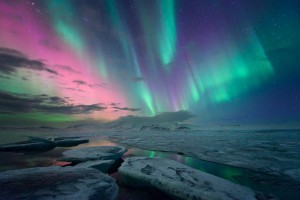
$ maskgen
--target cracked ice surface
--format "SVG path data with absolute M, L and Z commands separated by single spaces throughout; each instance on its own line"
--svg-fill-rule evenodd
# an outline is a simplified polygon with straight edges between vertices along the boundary
M 235 184 L 231 182 L 209 174 L 197 170 L 172 160 L 159 158 L 133 157 L 125 159 L 125 161 L 119 169 L 119 173 L 121 174 L 121 179 L 126 183 L 135 186 L 151 186 L 163 191 L 179 199 L 196 199 L 207 200 L 214 199 L 233 200 L 237 199 L 250 200 L 255 200 L 256 193 L 249 188 Z
M 262 131 L 188 131 L 190 132 L 170 131 L 143 131 L 127 130 L 116 132 L 103 132 L 110 138 L 122 145 L 132 146 L 143 149 L 162 151 L 180 152 L 190 156 L 205 160 L 229 165 L 233 166 L 246 168 L 265 173 L 278 176 L 288 176 L 300 182 L 300 133 L 296 131 L 260 132 Z
M 0 174 L 0 191 L 1 199 L 11 200 L 16 199 L 63 199 L 67 200 L 80 199 L 84 200 L 93 199 L 111 200 L 116 199 L 118 192 L 118 187 L 114 179 L 94 169 L 87 168 L 67 167 L 38 167 L 36 168 L 30 168 L 19 170 L 13 170 L 2 172 Z

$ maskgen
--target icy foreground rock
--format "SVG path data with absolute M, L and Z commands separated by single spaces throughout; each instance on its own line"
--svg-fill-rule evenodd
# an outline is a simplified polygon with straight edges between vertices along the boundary
M 89 147 L 71 150 L 63 152 L 63 157 L 58 160 L 64 161 L 71 162 L 83 162 L 95 160 L 116 160 L 118 159 L 127 151 L 126 148 L 119 146 L 98 146 L 94 147 Z
M 88 139 L 74 138 L 68 138 L 64 139 L 54 139 L 54 144 L 55 142 L 56 147 L 70 147 L 80 145 L 78 144 L 88 143 L 89 141 Z
M 112 160 L 98 160 L 94 161 L 89 161 L 80 163 L 74 167 L 92 168 L 96 169 L 104 173 L 107 173 L 109 169 L 114 163 L 116 161 Z
M 0 147 L 0 151 L 7 152 L 17 152 L 21 153 L 32 152 L 45 152 L 55 148 L 55 143 L 52 141 L 45 139 L 37 137 L 33 137 L 29 136 L 29 139 L 25 141 L 2 145 Z
M 45 152 L 55 148 L 56 147 L 70 147 L 79 145 L 80 144 L 87 143 L 90 141 L 87 139 L 83 139 L 79 137 L 58 137 L 53 140 L 50 138 L 47 139 L 38 137 L 29 136 L 29 140 L 2 145 L 0 147 L 0 151 L 5 152 L 10 152 L 29 153 L 27 152 L 38 153 Z
M 20 153 L 29 152 L 41 152 L 48 151 L 54 148 L 55 148 L 55 146 L 47 143 L 41 142 L 30 142 L 26 143 L 16 143 L 4 145 L 0 146 L 0 151 L 7 152 L 22 152 Z
M 38 168 L 32 168 L 17 170 L 7 171 L 0 173 L 0 198 L 5 200 L 22 199 L 59 199 L 70 200 L 79 199 L 83 200 L 94 199 L 111 200 L 116 199 L 118 192 L 118 186 L 112 178 L 94 169 L 84 168 L 62 167 L 40 167 Z
M 163 191 L 176 198 L 183 199 L 189 199 L 193 200 L 197 199 L 206 200 L 218 199 L 227 200 L 235 200 L 239 199 L 244 200 L 255 200 L 255 192 L 249 188 L 235 184 L 226 180 L 220 178 L 194 169 L 172 160 L 157 158 L 136 157 L 126 158 L 126 160 L 118 170 L 121 176 L 121 180 L 126 184 L 134 186 L 151 186 Z

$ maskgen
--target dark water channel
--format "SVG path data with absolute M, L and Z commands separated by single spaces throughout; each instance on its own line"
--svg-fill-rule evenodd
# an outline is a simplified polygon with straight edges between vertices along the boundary
M 226 165 L 202 160 L 195 158 L 170 152 L 161 152 L 145 150 L 130 147 L 123 157 L 123 159 L 134 156 L 157 157 L 175 160 L 198 170 L 209 173 L 241 185 L 248 186 L 254 190 L 274 195 L 280 199 L 284 199 L 295 200 L 299 199 L 299 195 L 300 187 L 299 182 L 294 181 L 284 177 L 278 177 L 255 172 L 248 169 L 233 167 Z M 56 148 L 47 152 L 36 154 L 23 154 L 0 152 L 0 171 L 33 167 L 52 166 L 54 165 L 63 166 L 69 163 L 57 161 L 57 158 L 61 157 L 62 153 L 71 148 Z M 119 181 L 118 176 L 118 172 L 110 175 L 115 178 L 120 187 L 119 195 L 119 199 L 143 199 L 147 200 L 154 199 L 171 199 L 157 190 L 147 189 L 137 189 L 126 186 Z M 91 146 L 113 146 L 117 144 L 101 139 L 90 142 L 73 148 L 77 148 Z

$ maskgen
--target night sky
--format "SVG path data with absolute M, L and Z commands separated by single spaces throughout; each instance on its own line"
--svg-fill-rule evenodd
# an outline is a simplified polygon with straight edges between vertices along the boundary
M 300 121 L 300 0 L 134 0 L 60 0 L 20 1 L 0 0 L 0 125 L 41 124 L 75 122 L 79 120 L 98 120 L 105 121 L 128 115 L 151 116 L 161 113 L 185 110 L 195 115 L 194 123 L 215 124 L 295 123 Z

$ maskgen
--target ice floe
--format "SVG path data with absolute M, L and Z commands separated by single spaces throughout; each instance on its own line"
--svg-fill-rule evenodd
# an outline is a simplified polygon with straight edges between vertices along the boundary
M 119 146 L 97 146 L 95 147 L 89 147 L 76 149 L 70 150 L 63 152 L 63 157 L 58 160 L 64 161 L 71 162 L 83 162 L 95 160 L 116 160 L 118 159 L 127 151 L 126 148 Z
M 116 161 L 112 160 L 97 160 L 95 161 L 89 161 L 80 163 L 75 166 L 75 167 L 92 168 L 96 169 L 104 173 L 107 173 L 109 169 L 114 163 Z
M 56 147 L 69 147 L 76 146 L 80 144 L 89 142 L 89 140 L 87 139 L 83 139 L 79 137 L 60 137 L 52 139 L 51 138 L 45 139 L 45 138 L 29 136 L 29 139 L 25 141 L 8 144 L 2 145 L 0 147 L 0 151 L 9 152 L 15 152 L 24 153 L 31 152 L 35 153 L 48 151 L 55 148 Z
M 3 145 L 0 146 L 0 151 L 7 152 L 18 152 L 22 153 L 31 152 L 41 152 L 48 151 L 54 148 L 55 148 L 55 143 L 50 141 L 44 142 L 46 141 L 34 139 L 30 139 L 30 140 Z
M 79 199 L 84 200 L 93 199 L 112 200 L 117 198 L 118 192 L 118 187 L 113 178 L 110 177 L 94 169 L 86 168 L 64 167 L 40 167 L 38 168 L 30 168 L 19 170 L 13 170 L 0 173 L 0 195 L 1 199 L 9 200 L 16 199 L 61 199 L 70 200 Z
M 119 169 L 121 180 L 126 184 L 133 186 L 149 186 L 160 190 L 176 198 L 183 199 L 187 199 L 195 200 L 193 199 L 210 200 L 214 199 L 231 200 L 235 200 L 239 199 L 246 200 L 256 200 L 256 195 L 254 191 L 247 187 L 241 186 L 221 178 L 199 171 L 172 160 L 157 158 L 136 157 L 126 158 L 126 160 Z
M 57 147 L 70 147 L 80 145 L 78 144 L 88 143 L 89 141 L 88 139 L 76 138 L 77 137 L 71 138 L 65 137 L 67 138 L 54 138 L 54 142 Z
M 140 131 L 128 131 L 117 132 L 115 131 L 107 132 L 106 135 L 121 145 L 137 147 L 138 148 L 158 151 L 181 152 L 186 155 L 204 160 L 220 163 L 232 166 L 245 168 L 281 178 L 287 176 L 297 181 L 300 181 L 299 169 L 300 167 L 300 137 L 298 131 L 266 132 L 262 133 L 254 130 L 244 131 L 240 130 L 232 131 L 191 131 L 187 132 L 181 131 L 154 131 L 146 130 Z

